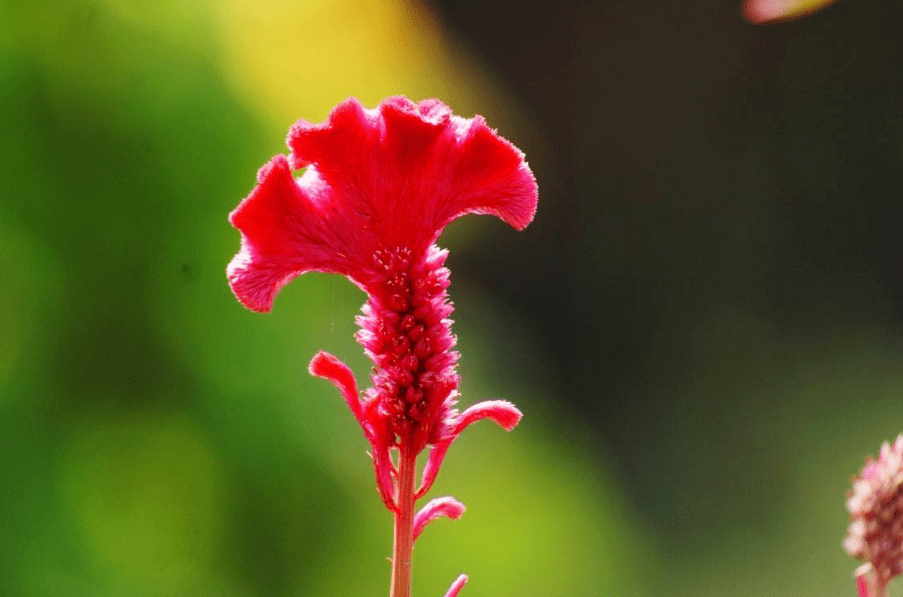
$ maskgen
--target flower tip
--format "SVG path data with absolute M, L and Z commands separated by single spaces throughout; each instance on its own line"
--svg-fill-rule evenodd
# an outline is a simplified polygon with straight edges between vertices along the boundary
M 366 431 L 366 426 L 361 409 L 357 386 L 353 373 L 350 368 L 334 356 L 323 351 L 319 351 L 313 358 L 308 368 L 309 373 L 315 377 L 323 378 L 333 383 L 340 392 L 357 420 Z
M 342 156 L 340 160 L 346 167 L 349 163 L 348 147 L 360 147 L 366 138 L 370 125 L 366 108 L 354 97 L 349 97 L 334 107 L 325 121 L 317 125 L 301 118 L 291 126 L 286 138 L 286 143 L 291 151 L 289 162 L 294 169 L 300 169 L 312 163 Z
M 462 210 L 454 217 L 467 213 L 492 214 L 501 219 L 517 230 L 523 230 L 533 219 L 536 212 L 538 200 L 538 187 L 535 177 L 524 158 L 524 154 L 512 143 L 499 135 L 495 129 L 490 128 L 479 114 L 471 120 L 465 121 L 467 129 L 461 142 L 463 161 L 462 175 L 480 183 L 474 190 L 474 194 L 483 196 L 482 206 L 476 201 L 471 208 Z
M 451 434 L 453 438 L 469 425 L 477 421 L 487 418 L 493 421 L 507 431 L 511 431 L 517 426 L 523 415 L 512 403 L 504 400 L 491 400 L 478 403 L 468 408 L 457 417 Z
M 446 597 L 456 597 L 467 582 L 468 578 L 466 574 L 461 574 L 454 582 L 449 589 L 445 596 Z
M 316 353 L 309 364 L 308 371 L 312 376 L 321 378 L 330 379 L 334 377 L 340 372 L 342 368 L 347 368 L 335 356 L 321 350 Z
M 427 99 L 415 102 L 404 96 L 393 96 L 384 100 L 377 109 L 381 114 L 387 126 L 398 125 L 407 133 L 421 129 L 433 128 L 438 132 L 438 128 L 446 125 L 452 115 L 450 108 L 438 99 Z
M 354 411 L 359 411 L 358 393 L 355 378 L 350 368 L 333 355 L 320 350 L 312 359 L 309 365 L 308 370 L 311 375 L 331 381 L 342 393 Z
M 415 540 L 418 538 L 427 524 L 441 517 L 445 517 L 451 520 L 456 520 L 462 517 L 466 509 L 463 503 L 449 496 L 434 499 L 427 503 L 415 516 L 413 524 L 413 535 Z
M 504 400 L 491 400 L 475 405 L 480 407 L 480 417 L 488 418 L 492 420 L 506 431 L 511 431 L 516 427 L 523 416 L 522 412 L 511 403 Z
M 233 258 L 226 267 L 227 278 L 230 288 L 238 301 L 249 310 L 260 313 L 267 313 L 271 311 L 275 295 L 281 286 L 275 288 L 270 284 L 262 281 L 255 275 L 253 270 L 250 266 L 252 260 L 245 246 Z
M 230 224 L 241 232 L 241 247 L 227 267 L 227 278 L 231 288 L 237 299 L 250 310 L 258 312 L 270 312 L 275 297 L 281 288 L 305 270 L 285 259 L 275 248 L 274 240 L 278 235 L 273 232 L 273 222 L 289 220 L 287 213 L 274 213 L 273 204 L 282 206 L 289 202 L 281 201 L 287 195 L 291 195 L 295 185 L 289 165 L 287 156 L 279 154 L 258 170 L 257 178 L 258 184 L 229 215 Z
M 501 404 L 496 405 L 496 414 L 494 419 L 501 427 L 507 431 L 513 430 L 519 423 L 523 416 L 522 412 L 512 404 L 505 401 L 497 401 Z
M 291 125 L 286 135 L 285 142 L 290 151 L 288 158 L 288 164 L 292 170 L 298 170 L 307 166 L 310 162 L 299 155 L 292 149 L 296 139 L 305 136 L 303 135 L 317 126 L 303 118 L 299 118 L 295 123 Z
M 519 182 L 522 187 L 522 198 L 523 208 L 518 211 L 512 212 L 510 216 L 504 220 L 518 231 L 523 231 L 533 220 L 537 211 L 538 199 L 538 187 L 535 177 L 525 160 L 519 169 L 518 174 Z

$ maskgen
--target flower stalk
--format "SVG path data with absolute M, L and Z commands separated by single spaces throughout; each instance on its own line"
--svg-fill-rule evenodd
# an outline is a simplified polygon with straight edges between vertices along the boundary
M 396 499 L 398 511 L 395 515 L 391 586 L 390 593 L 391 597 L 411 597 L 412 556 L 414 540 L 414 487 L 416 468 L 416 455 L 410 454 L 408 450 L 403 450 L 399 455 L 398 478 L 398 489 Z

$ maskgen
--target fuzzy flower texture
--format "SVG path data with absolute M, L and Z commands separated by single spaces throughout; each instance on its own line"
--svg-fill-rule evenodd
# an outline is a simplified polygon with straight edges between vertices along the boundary
M 853 479 L 853 490 L 848 493 L 847 508 L 851 517 L 851 524 L 842 545 L 851 556 L 867 562 L 856 571 L 858 589 L 860 597 L 886 597 L 888 585 L 891 579 L 903 573 L 903 433 L 892 445 L 886 442 L 882 445 L 878 459 L 868 458 L 861 473 Z
M 395 518 L 405 518 L 411 543 L 429 521 L 441 516 L 458 518 L 465 508 L 453 498 L 439 498 L 428 503 L 413 519 L 405 512 L 430 489 L 448 448 L 465 427 L 485 417 L 510 431 L 522 416 L 510 402 L 496 400 L 479 403 L 460 412 L 455 408 L 459 380 L 448 293 L 449 271 L 443 266 L 448 253 L 434 245 L 445 225 L 465 214 L 492 214 L 519 230 L 531 222 L 537 205 L 537 185 L 520 151 L 487 126 L 481 116 L 467 119 L 456 116 L 438 99 L 415 103 L 397 96 L 368 111 L 353 97 L 336 106 L 325 123 L 296 122 L 287 137 L 290 156 L 277 155 L 258 172 L 258 185 L 230 215 L 230 221 L 241 233 L 241 248 L 227 268 L 229 283 L 238 300 L 253 311 L 268 312 L 279 289 L 299 274 L 311 271 L 342 274 L 369 295 L 357 322 L 361 328 L 356 337 L 373 363 L 372 386 L 360 396 L 352 371 L 335 357 L 321 351 L 312 360 L 309 372 L 336 385 L 371 445 L 378 492 Z M 416 491 L 412 486 L 416 458 L 427 446 L 431 448 Z M 467 577 L 460 577 L 448 595 L 457 594 Z M 292 170 L 307 169 L 297 180 Z

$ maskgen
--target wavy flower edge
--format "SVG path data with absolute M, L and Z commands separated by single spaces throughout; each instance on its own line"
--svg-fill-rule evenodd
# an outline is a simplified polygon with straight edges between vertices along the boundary
M 311 271 L 343 274 L 369 293 L 378 283 L 383 272 L 374 258 L 375 252 L 405 248 L 416 257 L 422 256 L 448 223 L 465 214 L 492 214 L 519 230 L 532 222 L 537 206 L 537 185 L 521 151 L 488 127 L 481 115 L 468 119 L 453 115 L 449 107 L 435 99 L 415 103 L 401 96 L 387 99 L 374 109 L 365 109 L 356 98 L 349 98 L 334 108 L 325 122 L 314 125 L 302 119 L 290 128 L 287 139 L 290 155 L 276 155 L 258 171 L 258 184 L 228 217 L 241 234 L 241 248 L 227 268 L 228 281 L 237 299 L 252 311 L 268 312 L 278 291 L 295 276 Z M 295 180 L 292 169 L 308 169 Z

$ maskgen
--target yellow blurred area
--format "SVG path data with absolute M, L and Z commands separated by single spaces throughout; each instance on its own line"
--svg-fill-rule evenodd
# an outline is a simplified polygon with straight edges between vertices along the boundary
M 504 129 L 519 118 L 521 110 L 488 68 L 460 39 L 453 39 L 427 4 L 390 0 L 326 0 L 249 2 L 232 0 L 185 3 L 170 1 L 147 6 L 144 2 L 105 0 L 109 10 L 126 21 L 151 30 L 179 44 L 191 33 L 215 37 L 216 52 L 230 85 L 246 106 L 277 133 L 302 116 L 311 121 L 321 120 L 334 105 L 349 96 L 357 96 L 365 105 L 374 106 L 386 96 L 405 94 L 414 100 L 438 96 L 465 117 L 480 111 L 497 127 Z
M 269 0 L 264 2 L 199 0 L 188 2 L 165 1 L 149 5 L 139 0 L 103 0 L 106 9 L 128 23 L 146 30 L 175 48 L 201 44 L 203 53 L 211 53 L 236 98 L 267 128 L 267 134 L 281 137 L 299 117 L 315 123 L 323 119 L 336 104 L 351 95 L 373 108 L 384 98 L 404 94 L 412 99 L 439 98 L 461 116 L 483 115 L 493 127 L 510 136 L 515 130 L 520 138 L 537 135 L 537 123 L 501 78 L 463 39 L 445 27 L 428 3 L 399 0 L 305 0 L 300 2 Z
M 364 104 L 372 107 L 385 97 L 400 94 L 416 99 L 440 97 L 462 115 L 486 109 L 486 100 L 499 92 L 496 85 L 490 90 L 486 67 L 457 42 L 453 48 L 438 19 L 422 4 L 407 3 L 402 0 L 320 0 L 301 2 L 276 0 L 269 2 L 214 2 L 210 5 L 222 30 L 224 64 L 231 83 L 245 103 L 280 130 L 301 116 L 310 121 L 320 121 L 335 104 L 349 96 L 357 96 Z M 499 105 L 512 106 L 511 97 L 495 98 L 497 113 Z

